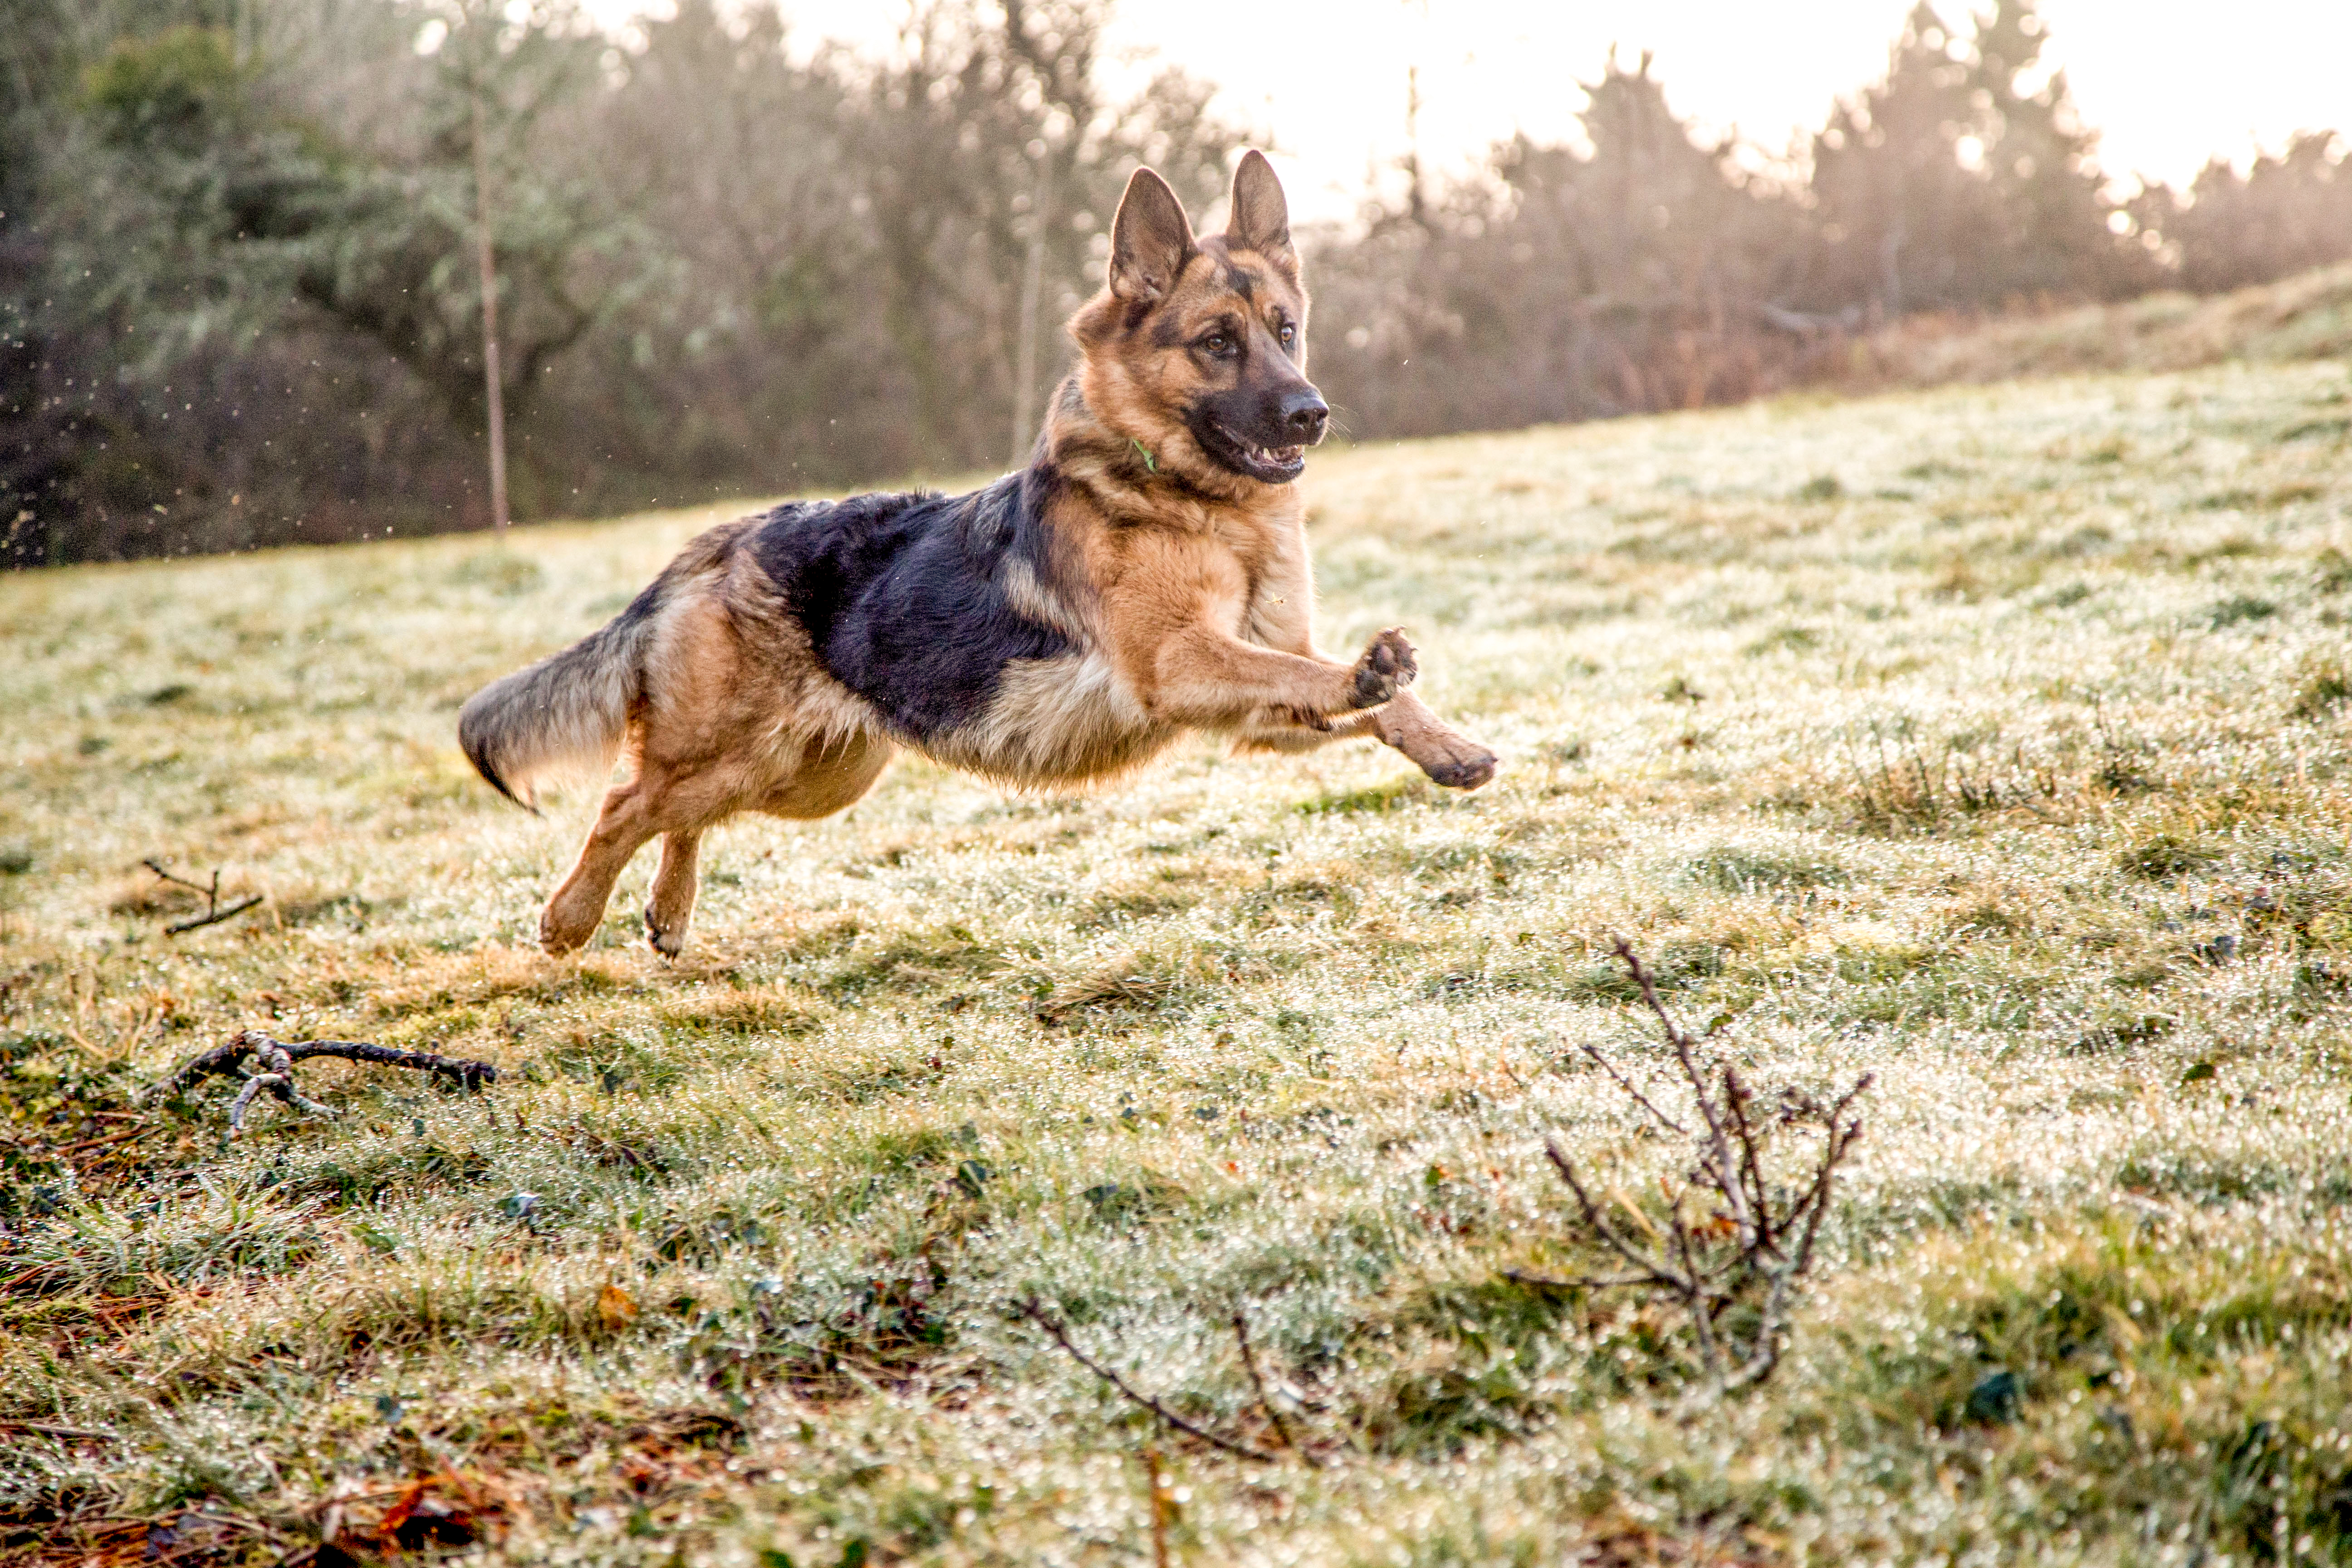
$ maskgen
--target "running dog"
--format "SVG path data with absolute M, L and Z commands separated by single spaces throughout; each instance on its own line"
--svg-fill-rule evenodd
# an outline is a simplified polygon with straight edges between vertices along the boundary
M 644 921 L 652 945 L 667 956 L 681 951 L 696 896 L 698 844 L 707 828 L 738 812 L 822 819 L 861 798 L 899 747 L 1017 787 L 1061 787 L 1124 775 L 1195 729 L 1279 752 L 1367 736 L 1400 750 L 1443 786 L 1475 790 L 1495 774 L 1495 753 L 1448 727 L 1412 695 L 1415 651 L 1398 627 L 1380 631 L 1351 663 L 1318 650 L 1304 503 L 1293 484 L 1328 428 L 1328 406 L 1305 375 L 1307 303 L 1279 180 L 1255 150 L 1238 166 L 1224 234 L 1197 238 L 1174 192 L 1149 168 L 1134 173 L 1115 219 L 1106 287 L 1068 322 L 1079 363 L 1056 393 L 1029 466 L 962 497 L 908 491 L 788 505 L 701 533 L 610 624 L 564 651 L 486 687 L 464 706 L 457 729 L 465 752 L 490 785 L 535 809 L 534 780 L 558 769 L 628 763 L 540 923 L 541 944 L 560 955 L 590 940 L 624 865 L 653 837 L 664 841 Z

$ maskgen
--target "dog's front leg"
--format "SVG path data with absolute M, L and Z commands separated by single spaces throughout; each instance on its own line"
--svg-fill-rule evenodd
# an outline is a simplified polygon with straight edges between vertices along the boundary
M 1213 626 L 1196 623 L 1180 629 L 1161 642 L 1150 664 L 1150 684 L 1143 700 L 1154 717 L 1175 723 L 1220 728 L 1244 726 L 1263 710 L 1276 712 L 1294 724 L 1315 730 L 1329 729 L 1334 721 L 1391 701 L 1417 674 L 1412 646 L 1395 627 L 1375 634 L 1353 666 L 1317 657 L 1276 650 L 1248 643 Z
M 1381 708 L 1337 720 L 1321 728 L 1269 722 L 1254 723 L 1239 739 L 1244 749 L 1294 754 L 1304 753 L 1337 741 L 1363 738 L 1375 739 L 1404 753 L 1433 780 L 1449 788 L 1474 790 L 1492 780 L 1499 762 L 1492 750 L 1450 728 L 1410 691 L 1402 691 Z
M 1402 691 L 1384 707 L 1363 716 L 1362 721 L 1383 742 L 1403 752 L 1433 781 L 1451 789 L 1475 790 L 1494 778 L 1499 761 L 1494 751 L 1452 729 L 1410 691 Z

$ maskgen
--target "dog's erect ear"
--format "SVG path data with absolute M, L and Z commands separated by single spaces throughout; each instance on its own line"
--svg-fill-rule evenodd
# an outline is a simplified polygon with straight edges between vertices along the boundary
M 1113 224 L 1108 284 L 1115 296 L 1132 304 L 1150 304 L 1165 296 L 1194 249 L 1193 232 L 1180 200 L 1164 180 L 1150 168 L 1138 168 L 1131 177 Z
M 1231 210 L 1224 239 L 1233 248 L 1255 250 L 1283 266 L 1295 263 L 1288 220 L 1286 199 L 1278 178 L 1264 153 L 1253 149 L 1244 154 L 1236 171 L 1232 188 Z

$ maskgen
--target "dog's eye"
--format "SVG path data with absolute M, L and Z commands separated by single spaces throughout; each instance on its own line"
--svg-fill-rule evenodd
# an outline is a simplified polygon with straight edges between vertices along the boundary
M 1213 355 L 1222 356 L 1228 352 L 1232 345 L 1231 340 L 1224 333 L 1219 332 L 1211 334 L 1202 341 L 1202 346 L 1205 351 Z
M 1279 342 L 1284 348 L 1287 349 L 1293 346 L 1297 334 L 1295 326 L 1286 321 L 1279 329 Z

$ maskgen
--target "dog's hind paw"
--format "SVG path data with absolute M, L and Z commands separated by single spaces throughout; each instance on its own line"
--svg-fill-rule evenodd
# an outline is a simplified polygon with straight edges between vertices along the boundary
M 668 960 L 677 958 L 682 951 L 686 936 L 685 929 L 666 930 L 656 922 L 653 910 L 648 907 L 644 915 L 647 941 L 654 950 Z
M 559 920 L 552 910 L 542 915 L 539 928 L 538 938 L 541 948 L 551 957 L 563 957 L 583 947 L 594 932 L 593 923 L 582 927 Z

